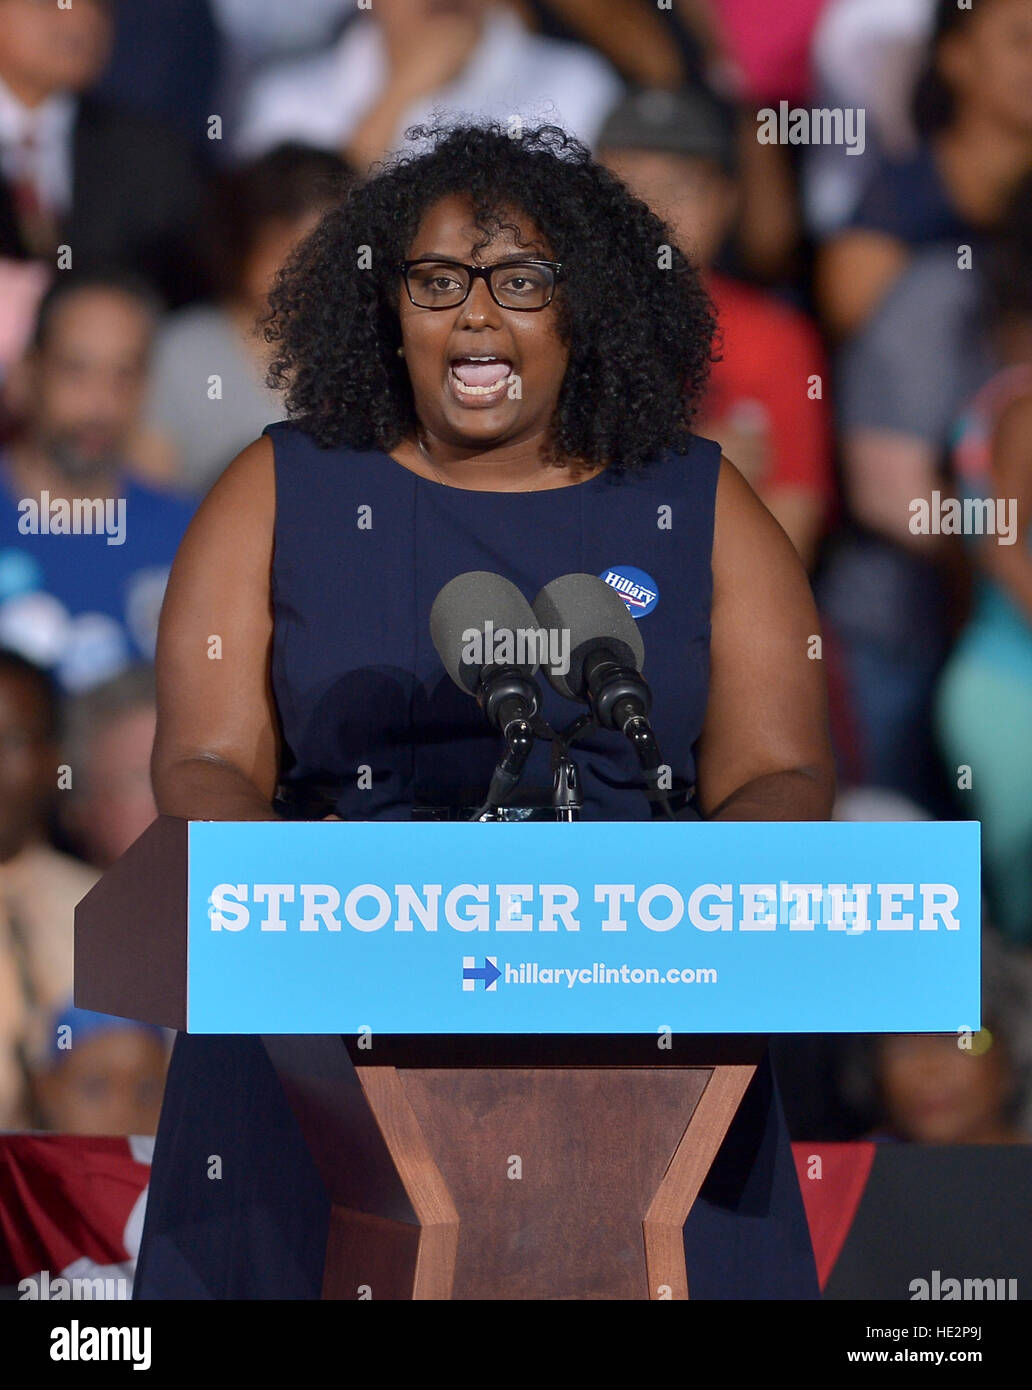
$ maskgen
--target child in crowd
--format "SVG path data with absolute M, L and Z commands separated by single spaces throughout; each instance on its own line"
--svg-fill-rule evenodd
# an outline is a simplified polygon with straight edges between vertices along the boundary
M 34 1079 L 39 1107 L 47 1128 L 55 1132 L 82 1135 L 154 1135 L 158 1123 L 168 1057 L 165 1031 L 158 1027 L 68 1006 L 54 1018 L 45 1062 L 35 1070 Z

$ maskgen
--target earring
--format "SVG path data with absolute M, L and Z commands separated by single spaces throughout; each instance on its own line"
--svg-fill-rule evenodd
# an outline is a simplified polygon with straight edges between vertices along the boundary
M 400 358 L 404 358 L 404 348 L 401 344 L 397 349 L 397 356 Z

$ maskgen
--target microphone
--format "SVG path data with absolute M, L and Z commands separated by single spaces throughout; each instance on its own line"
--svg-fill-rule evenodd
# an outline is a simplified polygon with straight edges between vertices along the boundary
M 617 592 L 595 575 L 574 572 L 546 584 L 533 603 L 533 610 L 540 627 L 568 632 L 569 664 L 565 673 L 546 660 L 544 667 L 546 677 L 560 696 L 587 703 L 598 725 L 621 733 L 631 742 L 650 790 L 648 799 L 659 804 L 666 817 L 674 818 L 664 789 L 658 787 L 662 762 L 659 747 L 648 717 L 652 703 L 651 691 L 642 673 L 645 647 L 636 623 Z
M 460 689 L 474 697 L 491 725 L 502 733 L 507 746 L 492 778 L 484 808 L 501 805 L 519 782 L 534 742 L 535 724 L 541 705 L 541 690 L 534 678 L 539 668 L 536 618 L 528 602 L 515 585 L 493 572 L 475 571 L 456 576 L 439 591 L 430 610 L 430 631 L 433 644 L 449 676 Z
M 574 573 L 552 581 L 543 588 L 532 605 L 535 617 L 542 628 L 564 631 L 568 636 L 568 668 L 564 673 L 547 661 L 543 670 L 556 692 L 571 700 L 589 703 L 599 725 L 625 733 L 631 719 L 646 717 L 651 707 L 651 692 L 641 672 L 644 661 L 644 645 L 635 622 L 617 592 L 594 575 Z

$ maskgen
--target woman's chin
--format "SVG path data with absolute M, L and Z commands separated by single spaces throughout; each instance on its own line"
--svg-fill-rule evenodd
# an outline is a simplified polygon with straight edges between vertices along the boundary
M 496 404 L 462 407 L 446 402 L 443 414 L 449 428 L 455 437 L 465 443 L 485 446 L 495 442 L 502 442 L 513 434 L 518 428 L 517 412 L 512 408 L 513 403 L 504 399 Z

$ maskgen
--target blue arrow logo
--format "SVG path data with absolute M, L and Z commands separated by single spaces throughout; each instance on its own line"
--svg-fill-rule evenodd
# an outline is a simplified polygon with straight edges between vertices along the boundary
M 497 957 L 485 957 L 483 967 L 477 968 L 475 962 L 475 957 L 469 956 L 463 958 L 462 983 L 462 989 L 467 992 L 475 990 L 475 982 L 479 979 L 483 981 L 485 990 L 494 990 L 502 972 L 497 967 Z

